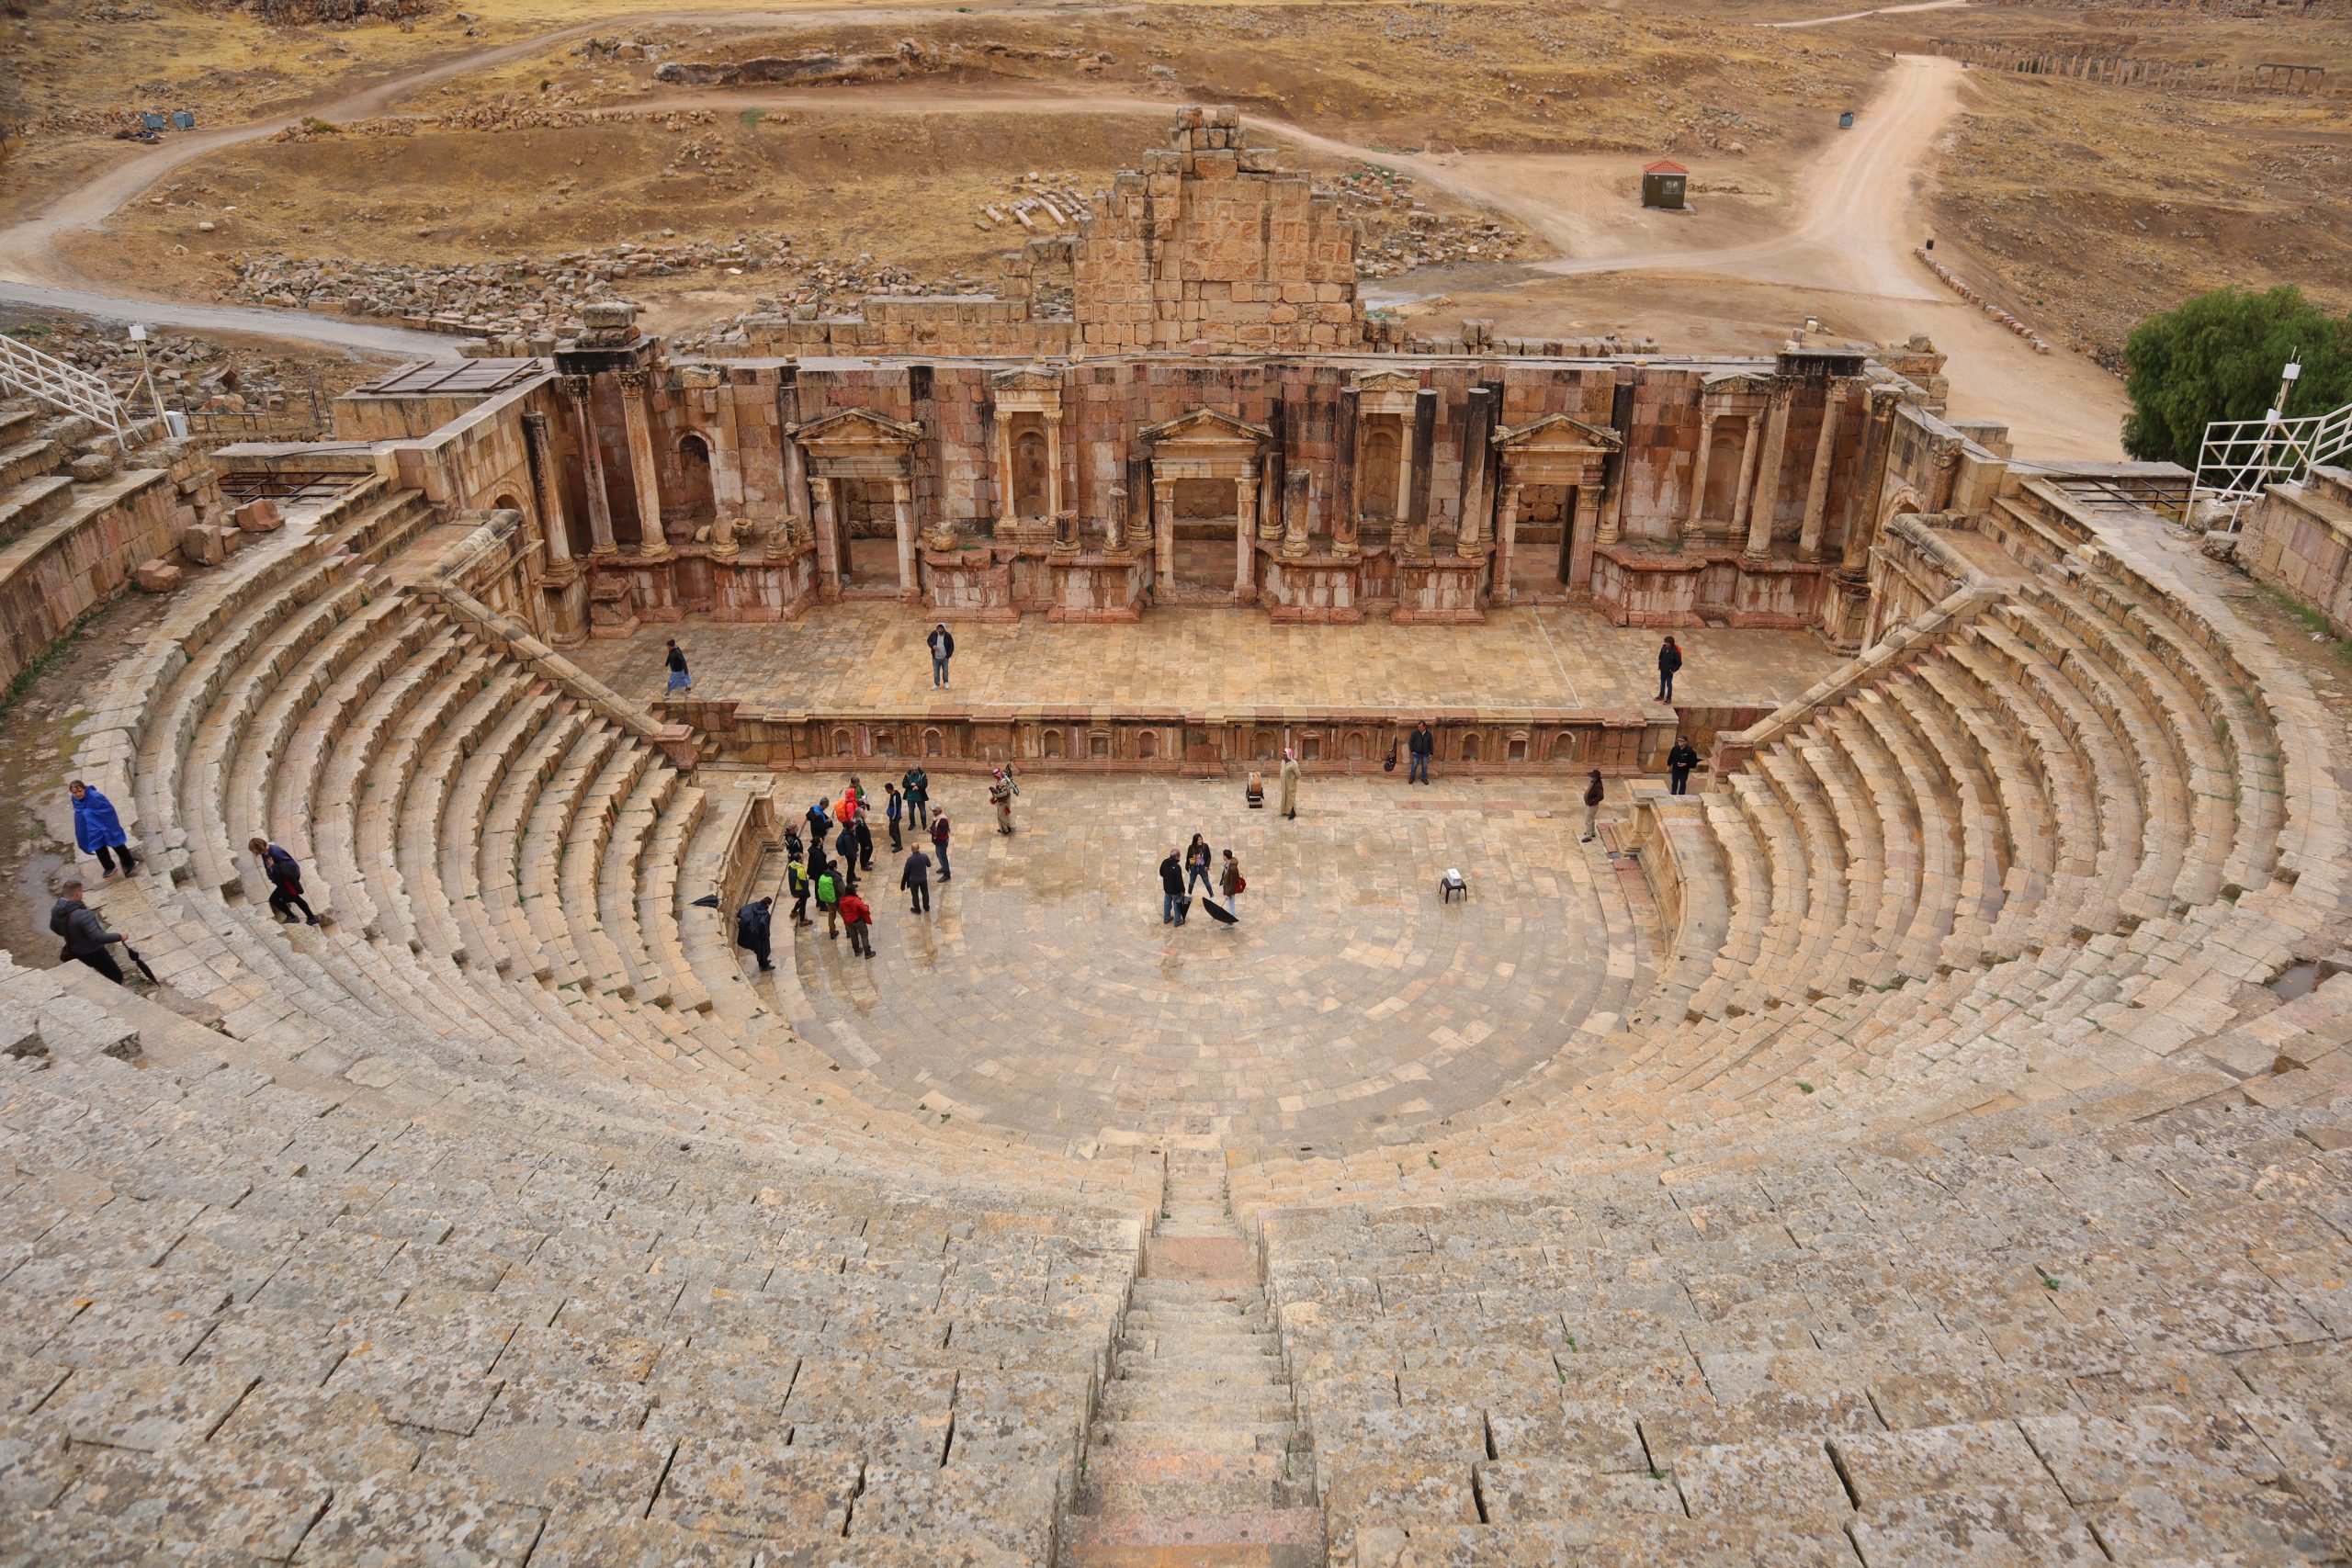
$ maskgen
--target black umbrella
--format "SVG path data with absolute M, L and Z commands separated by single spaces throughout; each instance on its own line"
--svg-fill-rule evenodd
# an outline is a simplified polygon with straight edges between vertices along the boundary
M 127 954 L 148 981 L 160 986 L 160 979 L 148 963 L 139 952 L 126 942 L 123 944 Z

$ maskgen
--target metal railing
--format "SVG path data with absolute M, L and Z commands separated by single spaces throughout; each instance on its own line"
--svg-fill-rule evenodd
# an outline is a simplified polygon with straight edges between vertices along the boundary
M 90 419 L 110 433 L 119 448 L 127 452 L 133 423 L 104 379 L 11 337 L 0 333 L 0 386 L 15 392 L 40 400 L 69 413 Z
M 2262 419 L 2208 423 L 2184 520 L 2208 531 L 2238 532 L 2245 509 L 2273 484 L 2301 482 L 2314 466 L 2337 462 L 2352 450 L 2352 403 L 2329 412 L 2290 419 L 2271 409 Z

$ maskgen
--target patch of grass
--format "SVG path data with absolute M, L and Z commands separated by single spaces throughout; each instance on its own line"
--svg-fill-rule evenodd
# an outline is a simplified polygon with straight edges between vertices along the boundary
M 2339 660 L 2352 663 L 2352 639 L 2337 634 L 2324 614 L 2315 607 L 2270 584 L 2257 583 L 2260 592 L 2270 604 L 2301 626 L 2307 633 L 2325 642 Z
M 770 111 L 765 107 L 751 107 L 742 111 L 741 120 L 742 127 L 747 130 L 754 130 Z
M 86 611 L 21 669 L 0 697 L 0 723 L 5 723 L 27 691 L 82 638 L 100 614 L 112 605 L 110 600 Z

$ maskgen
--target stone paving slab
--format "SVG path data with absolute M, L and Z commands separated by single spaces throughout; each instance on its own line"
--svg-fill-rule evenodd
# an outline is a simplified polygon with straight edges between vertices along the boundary
M 1024 782 L 1013 837 L 999 836 L 977 787 L 934 779 L 934 799 L 957 825 L 951 882 L 934 882 L 932 913 L 911 915 L 885 833 L 861 891 L 876 914 L 873 960 L 859 959 L 819 920 L 776 956 L 791 975 L 759 983 L 805 1037 L 847 1067 L 870 1070 L 940 1119 L 980 1119 L 1034 1132 L 1132 1141 L 1173 1134 L 1291 1143 L 1414 1122 L 1488 1100 L 1570 1044 L 1583 1021 L 1621 1009 L 1647 974 L 1604 842 L 1578 843 L 1575 781 L 1452 782 L 1411 789 L 1386 778 L 1307 779 L 1295 822 L 1248 808 L 1238 784 L 1034 776 Z M 1164 925 L 1158 863 L 1198 831 L 1219 852 L 1233 847 L 1248 881 L 1238 927 L 1218 926 L 1195 904 L 1184 927 Z M 1464 870 L 1471 897 L 1441 905 L 1436 878 L 1449 865 Z M 780 855 L 763 872 L 771 887 L 783 877 Z
M 923 639 L 933 623 L 898 606 L 854 603 L 821 607 L 794 623 L 649 626 L 626 638 L 594 640 L 568 653 L 582 669 L 627 696 L 650 699 L 662 694 L 665 641 L 675 635 L 689 658 L 695 697 L 737 701 L 763 709 L 848 714 L 937 706 L 944 711 L 1046 706 L 1197 712 L 1214 709 L 1367 708 L 1408 715 L 1421 710 L 1628 709 L 1647 705 L 1655 694 L 1659 631 L 1615 626 L 1591 612 L 1555 607 L 1498 611 L 1482 626 L 1275 626 L 1256 611 L 1160 611 L 1132 624 L 1073 625 L 1027 617 L 1016 624 L 957 626 L 952 687 L 934 692 Z M 1838 666 L 1842 660 L 1811 632 L 1695 628 L 1674 632 L 1687 658 L 1675 694 L 1682 706 L 1772 705 L 1798 694 Z

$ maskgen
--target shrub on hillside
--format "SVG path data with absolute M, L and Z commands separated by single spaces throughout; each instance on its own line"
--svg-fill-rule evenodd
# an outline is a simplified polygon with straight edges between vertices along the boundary
M 2211 421 L 2259 419 L 2278 389 L 2283 365 L 2299 355 L 2304 370 L 2283 412 L 2290 416 L 2319 413 L 2352 401 L 2352 317 L 2332 318 L 2292 286 L 2257 293 L 2230 288 L 2194 297 L 2172 310 L 2145 318 L 2126 343 L 2127 393 L 2132 405 L 2121 435 L 2130 457 L 2195 467 L 2206 426 Z

